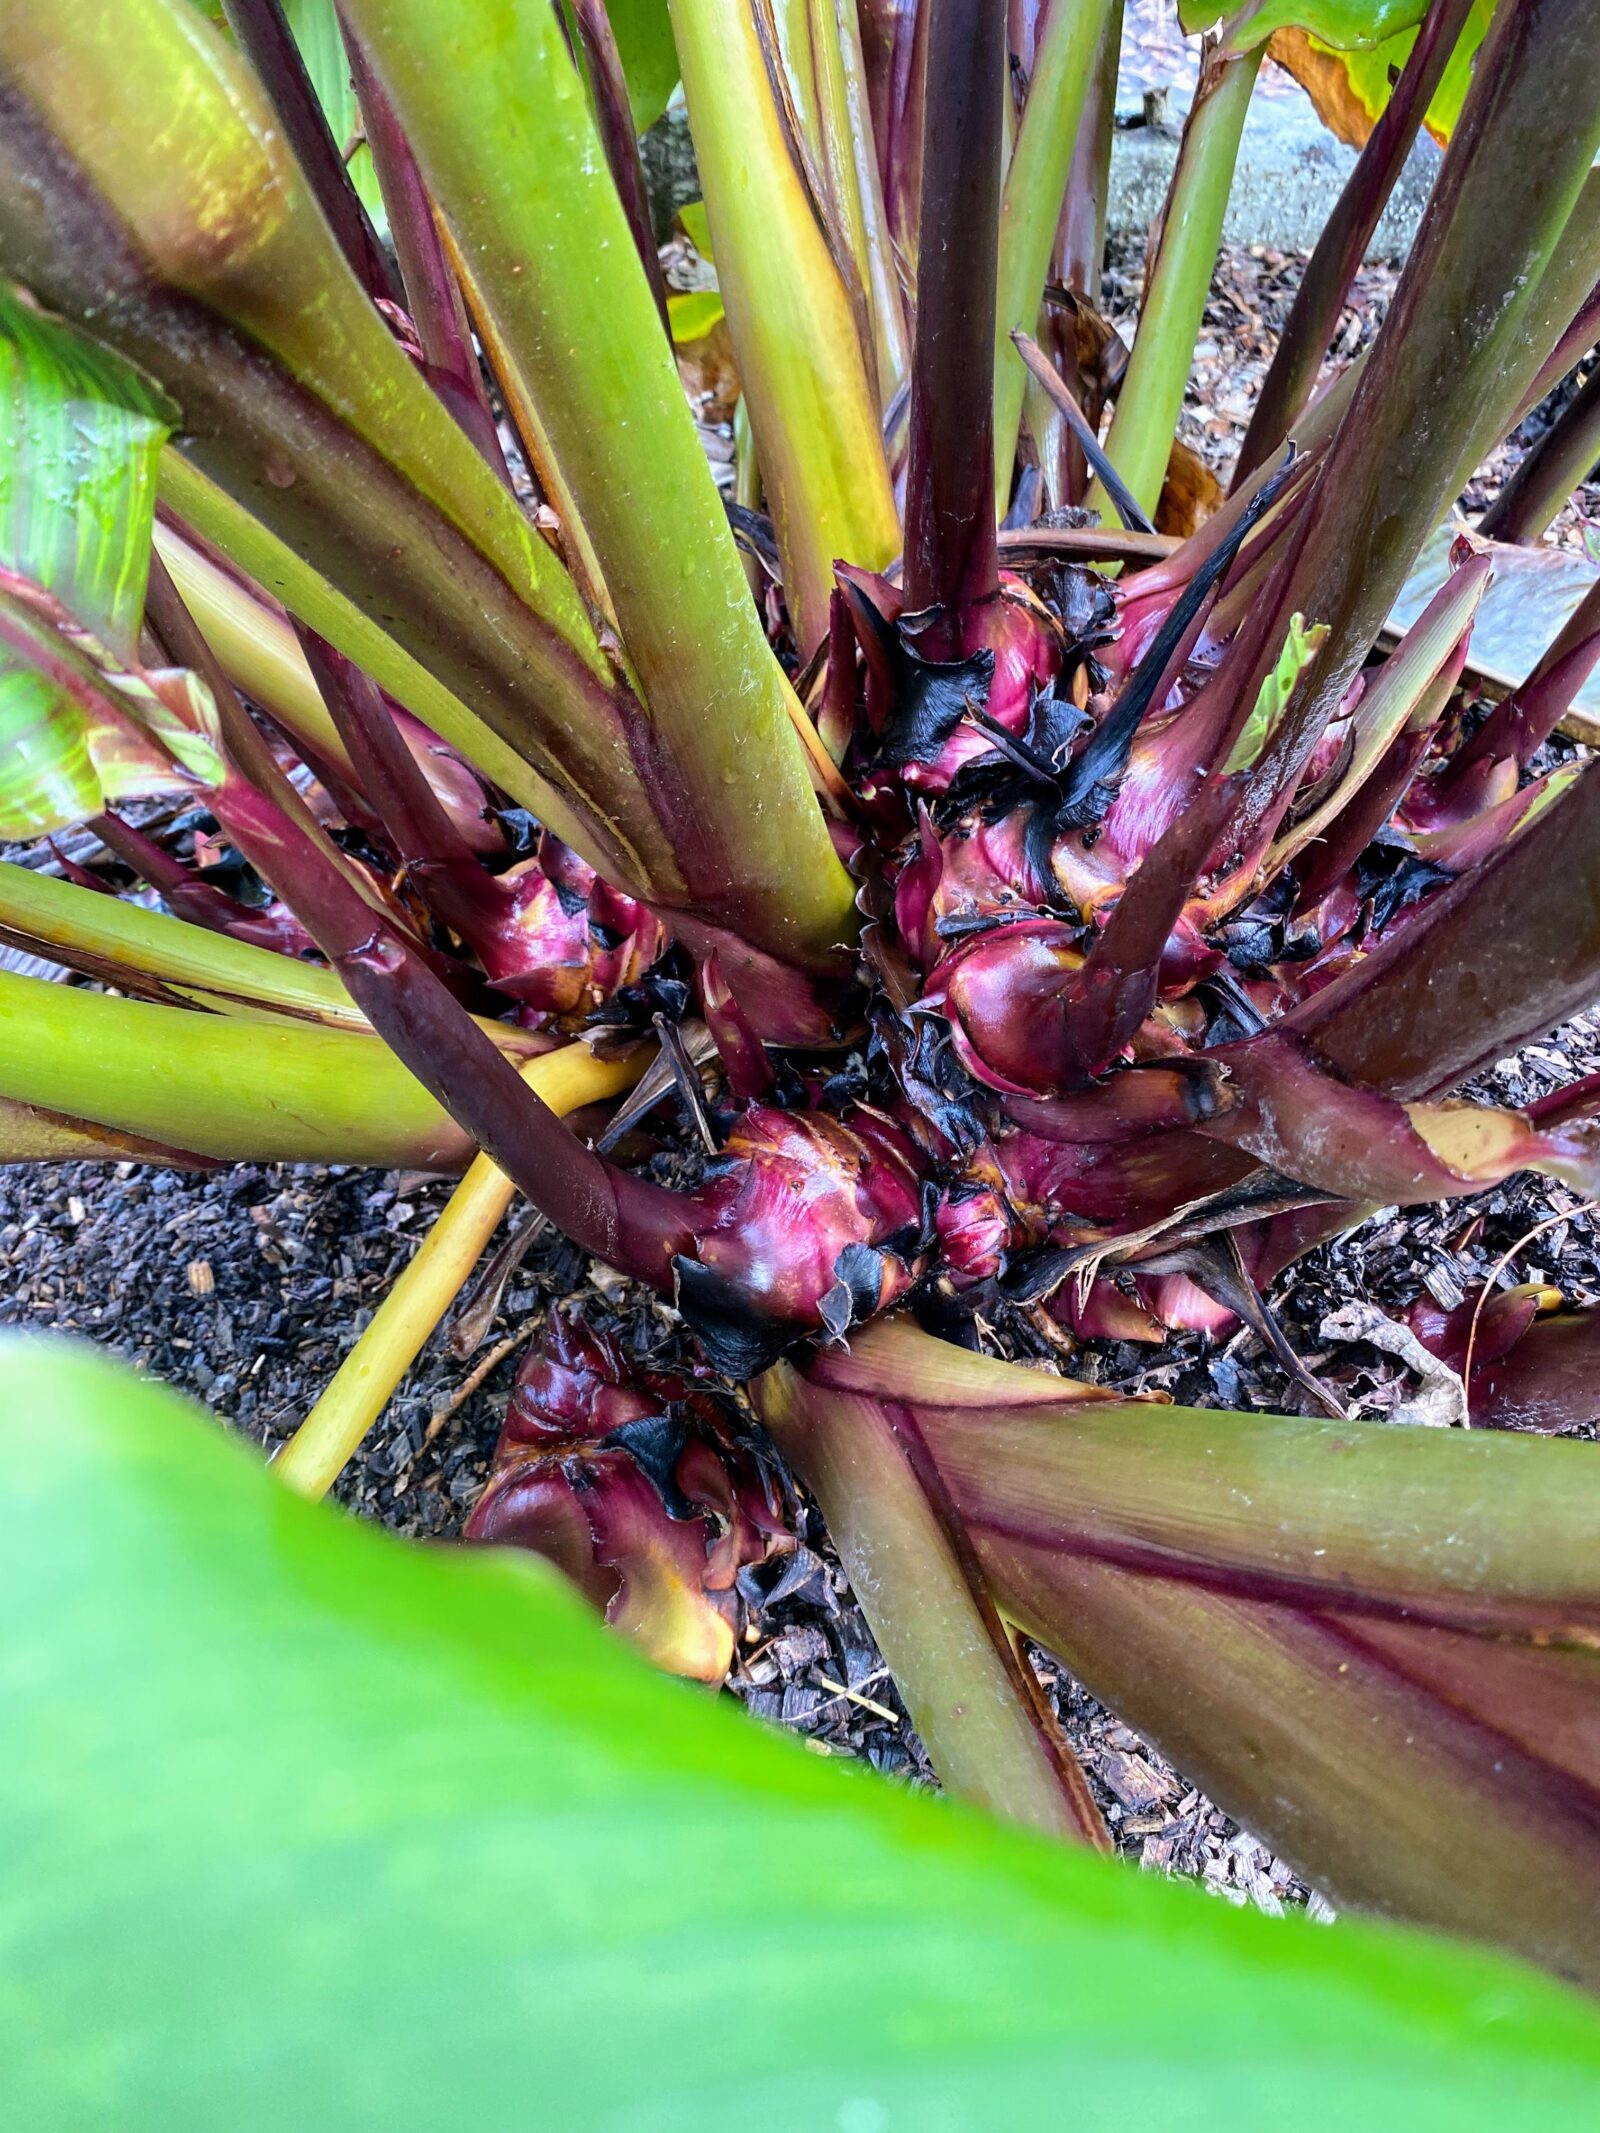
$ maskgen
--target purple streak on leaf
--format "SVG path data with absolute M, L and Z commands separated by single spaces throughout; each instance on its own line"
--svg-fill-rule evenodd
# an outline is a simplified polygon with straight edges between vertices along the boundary
M 1550 356 L 1537 373 L 1520 403 L 1517 420 L 1521 423 L 1600 341 L 1600 283 L 1597 283 L 1560 336 Z
M 900 1322 L 872 1328 L 807 1366 L 818 1385 L 913 1412 L 1001 1609 L 1334 1899 L 1501 1941 L 1566 1973 L 1600 1980 L 1591 1925 L 1600 1890 L 1600 1749 L 1592 1725 L 1600 1627 L 1596 1501 L 1579 1474 L 1589 1448 L 1374 1424 L 1084 1403 L 1058 1381 L 944 1348 Z

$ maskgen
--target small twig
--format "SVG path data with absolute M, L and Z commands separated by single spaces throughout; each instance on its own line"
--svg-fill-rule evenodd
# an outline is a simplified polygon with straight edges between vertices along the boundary
M 859 1692 L 837 1682 L 814 1667 L 811 1673 L 817 1684 L 829 1691 L 832 1700 L 846 1699 L 878 1717 L 892 1724 L 899 1724 L 899 1714 Z
M 425 1430 L 422 1441 L 423 1450 L 431 1445 L 448 1420 L 480 1386 L 493 1369 L 525 1338 L 525 1329 L 520 1328 L 495 1344 L 443 1404 L 434 1411 Z
M 996 539 L 1002 557 L 1061 557 L 1087 562 L 1120 562 L 1138 569 L 1167 560 L 1181 544 L 1176 536 L 1138 533 L 1112 526 L 1046 527 L 1035 524 L 1025 528 L 1002 531 Z

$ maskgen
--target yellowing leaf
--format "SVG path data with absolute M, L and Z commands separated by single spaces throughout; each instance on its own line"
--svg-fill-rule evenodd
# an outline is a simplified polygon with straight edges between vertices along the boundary
M 1294 24 L 1275 29 L 1268 44 L 1269 56 L 1302 83 L 1325 125 L 1350 146 L 1362 147 L 1387 103 L 1392 85 L 1416 38 L 1414 26 L 1359 48 L 1337 49 L 1317 31 L 1317 10 L 1303 6 L 1293 9 Z M 1429 133 L 1443 146 L 1454 129 L 1471 78 L 1473 62 L 1492 17 L 1494 0 L 1477 0 L 1425 118 Z
M 675 344 L 684 345 L 703 339 L 725 315 L 722 298 L 716 290 L 669 294 L 668 304 L 671 335 Z

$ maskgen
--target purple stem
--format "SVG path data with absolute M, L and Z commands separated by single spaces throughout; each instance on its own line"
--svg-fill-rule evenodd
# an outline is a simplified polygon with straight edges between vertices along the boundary
M 251 909 L 201 877 L 197 870 L 174 857 L 153 839 L 109 810 L 88 820 L 87 826 L 102 844 L 161 896 L 178 918 L 248 944 L 291 956 L 308 945 L 297 924 L 287 914 Z
M 994 0 L 930 0 L 924 102 L 918 294 L 913 355 L 906 513 L 905 582 L 908 608 L 946 610 L 928 655 L 947 659 L 960 653 L 960 618 L 973 604 L 994 596 L 998 586 L 993 457 L 993 375 L 1003 106 L 1006 63 L 1005 12 Z
M 670 1288 L 672 1258 L 693 1244 L 686 1204 L 680 1197 L 610 1165 L 565 1128 L 407 941 L 388 928 L 314 841 L 242 778 L 230 775 L 211 797 L 215 812 L 237 846 L 289 902 L 372 1025 L 397 1056 L 538 1208 L 587 1252 L 658 1288 Z
M 1476 528 L 1481 537 L 1520 544 L 1535 544 L 1600 459 L 1600 361 L 1596 361 L 1581 389 L 1515 470 Z
M 1450 765 L 1449 780 L 1451 784 L 1478 765 L 1514 758 L 1520 770 L 1525 770 L 1533 754 L 1548 739 L 1588 677 L 1600 663 L 1600 583 L 1596 581 L 1526 680 L 1500 703 Z
M 1521 423 L 1600 340 L 1600 284 L 1596 284 L 1566 329 L 1530 386 L 1519 408 L 1517 422 Z
M 1472 8 L 1473 0 L 1433 0 L 1398 80 L 1318 240 L 1285 325 L 1239 454 L 1232 485 L 1236 488 L 1285 438 L 1311 393 L 1351 285 Z
M 920 206 L 923 135 L 922 113 L 928 10 L 921 0 L 857 0 L 877 156 L 891 236 L 909 302 L 915 295 L 917 226 Z
M 348 877 L 338 854 L 267 790 L 254 785 L 230 740 L 228 770 L 209 798 L 217 819 L 235 845 L 287 903 L 390 1049 L 537 1207 L 578 1244 L 618 1270 L 670 1290 L 673 1258 L 694 1246 L 690 1202 L 611 1165 L 577 1139 L 529 1086 L 453 993 L 422 947 Z M 256 732 L 179 596 L 155 559 L 151 592 L 161 611 L 154 623 L 169 652 L 204 675 L 217 694 L 225 732 L 240 724 Z
M 401 734 L 375 682 L 312 630 L 295 626 L 318 689 L 357 772 L 364 795 L 432 912 L 469 942 L 504 920 L 508 901 L 494 878 L 484 869 L 437 798 L 426 775 Z
M 353 862 L 345 858 L 320 831 L 204 639 L 158 553 L 151 552 L 145 621 L 173 663 L 197 673 L 212 692 L 226 754 L 238 773 L 323 854 L 325 862 L 339 872 L 368 910 L 372 923 L 386 927 L 452 982 L 465 983 L 466 972 L 411 937 L 397 911 L 357 885 Z
M 290 146 L 352 270 L 373 299 L 400 304 L 402 292 L 355 188 L 278 0 L 222 0 L 227 20 L 266 92 Z
M 441 242 L 430 199 L 405 133 L 365 51 L 341 17 L 341 28 L 364 125 L 400 266 L 408 309 L 424 356 L 429 383 L 497 475 L 510 487 L 510 476 L 485 391 L 462 296 Z
M 593 106 L 604 153 L 664 327 L 670 334 L 667 290 L 655 241 L 647 187 L 624 74 L 604 0 L 570 0 L 593 92 Z

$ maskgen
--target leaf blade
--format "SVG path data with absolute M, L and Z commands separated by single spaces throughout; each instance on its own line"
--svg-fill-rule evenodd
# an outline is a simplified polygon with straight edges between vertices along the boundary
M 170 1396 L 87 1354 L 14 1343 L 0 1351 L 7 1447 L 0 1488 L 18 1544 L 0 1562 L 15 1644 L 2 1683 L 10 1748 L 0 1775 L 0 1824 L 30 1837 L 0 1893 L 0 2010 L 18 2119 L 46 2133 L 110 2109 L 127 2132 L 279 2128 L 299 2104 L 324 2133 L 542 2122 L 678 2133 L 703 2125 L 707 2087 L 761 2083 L 764 2121 L 780 2133 L 831 2125 L 1002 2127 L 1058 2101 L 1064 2049 L 1085 2108 L 1117 2109 L 1125 2122 L 1263 2129 L 1295 2118 L 1322 2133 L 1401 2108 L 1427 2133 L 1591 2108 L 1600 2082 L 1600 2026 L 1572 1996 L 1501 1963 L 1354 1926 L 1324 1932 L 1262 1920 L 827 1770 L 638 1668 L 550 1579 L 500 1559 L 434 1559 L 288 1497 Z M 1171 1980 L 1175 2015 L 1156 2029 L 1147 2008 Z M 775 2067 L 770 2024 L 782 2014 L 790 2044 Z M 782 1900 L 751 1901 L 750 1870 Z

